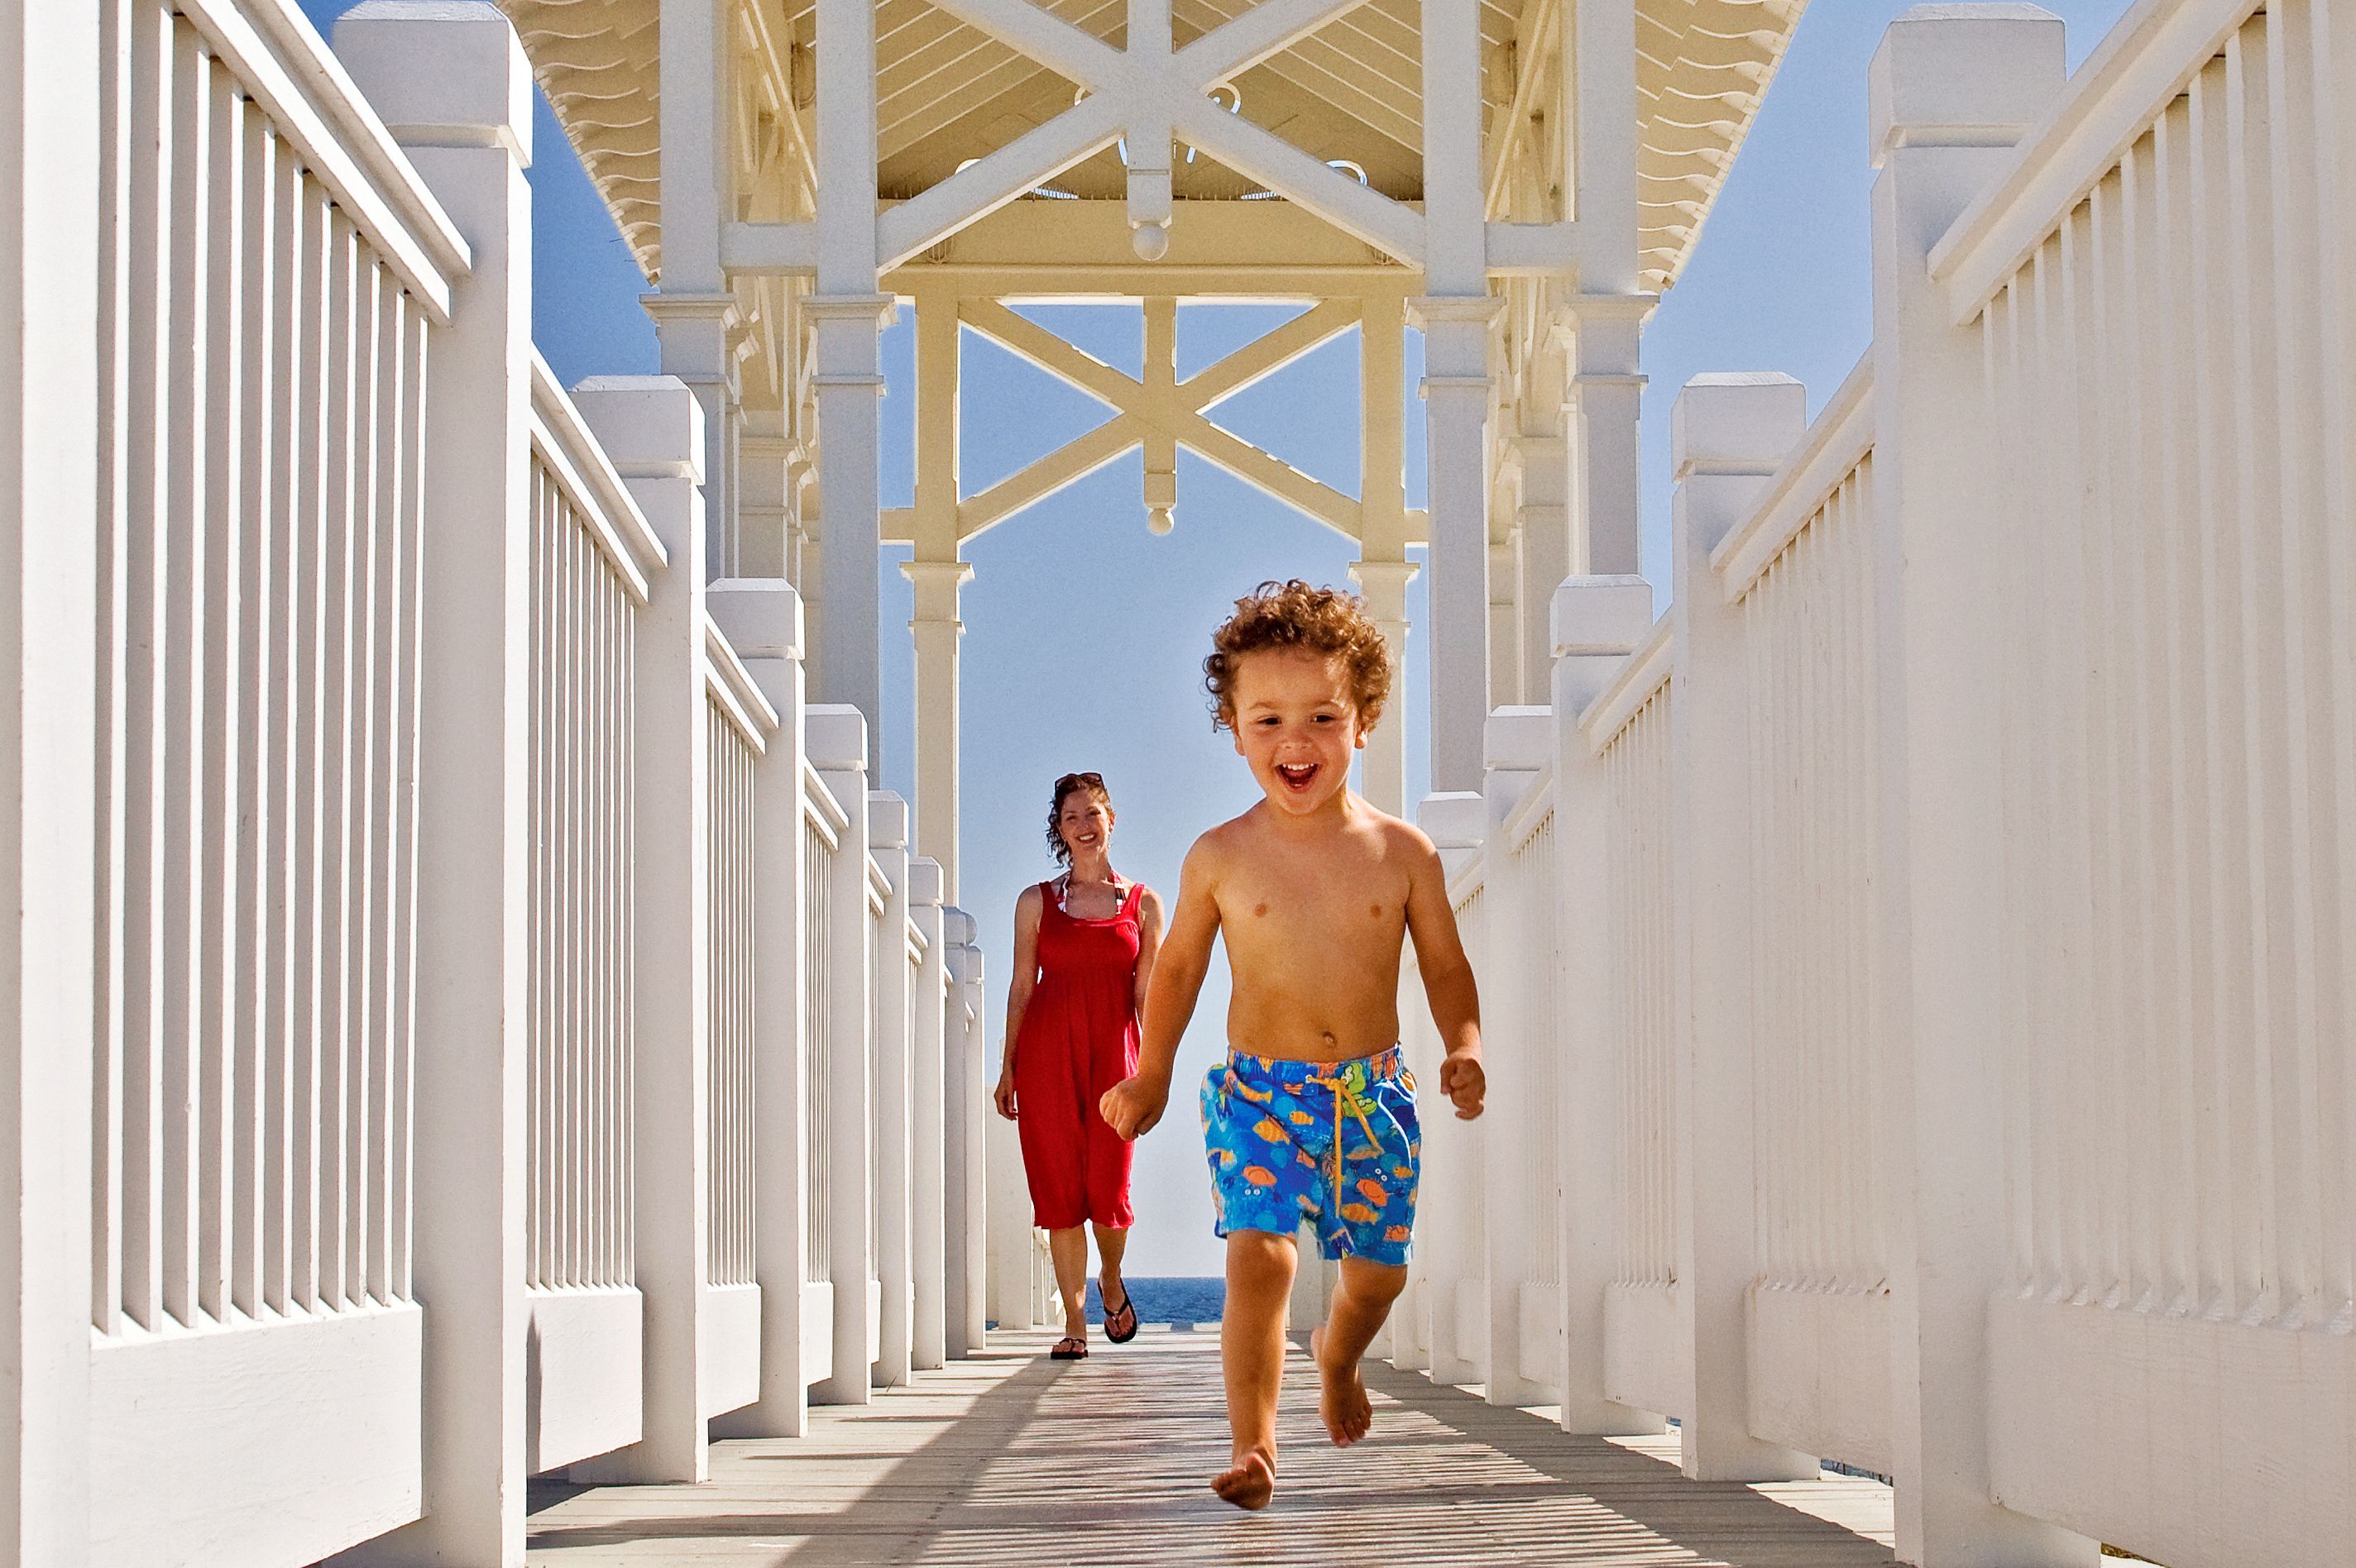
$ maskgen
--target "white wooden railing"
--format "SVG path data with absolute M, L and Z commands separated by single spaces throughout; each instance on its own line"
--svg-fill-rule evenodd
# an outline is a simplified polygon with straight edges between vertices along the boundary
M 948 1101 L 980 1078 L 979 950 L 890 796 L 869 797 L 864 722 L 803 704 L 799 601 L 783 581 L 705 582 L 701 410 L 667 377 L 557 384 L 529 343 L 528 73 L 509 27 L 490 7 L 369 5 L 338 27 L 339 61 L 288 0 L 107 0 L 11 24 L 21 72 L 64 95 L 10 101 L 8 138 L 82 174 L 41 208 L 65 272 L 5 274 L 9 320 L 84 310 L 82 330 L 31 333 L 0 372 L 6 406 L 56 425 L 43 461 L 70 472 L 36 521 L 10 503 L 7 602 L 27 608 L 10 769 L 37 837 L 18 843 L 18 908 L 48 955 L 11 983 L 38 990 L 5 1039 L 16 1103 L 8 1172 L 37 1227 L 10 1231 L 17 1315 L 4 1381 L 28 1465 L 0 1507 L 0 1557 L 46 1565 L 521 1560 L 524 1473 L 699 1479 L 711 1431 L 790 1435 L 814 1395 L 844 1400 L 980 1342 L 984 1189 L 976 1118 Z M 877 1189 L 897 1195 L 899 1314 L 884 1333 L 872 1284 L 841 1323 L 831 1282 L 870 1277 Z M 869 955 L 909 954 L 882 1008 Z M 895 859 L 869 855 L 871 821 L 902 822 Z M 872 895 L 894 912 L 891 944 L 866 941 Z
M 1551 1123 L 1505 1093 L 1492 1101 L 1483 1267 L 1432 1244 L 1428 1290 L 1483 1293 L 1492 1339 L 1431 1369 L 1519 1403 L 1551 1395 L 1522 1305 L 1545 1255 L 1494 1238 L 1517 1201 L 1499 1170 L 1559 1182 L 1565 1424 L 1624 1434 L 1675 1416 L 1689 1475 L 1757 1480 L 1812 1475 L 1820 1457 L 1892 1475 L 1904 1560 L 2091 1563 L 2099 1540 L 2177 1565 L 2335 1561 L 2356 1553 L 2349 1425 L 2356 1393 L 2349 1083 L 2356 1080 L 2356 548 L 2347 525 L 2356 445 L 2356 232 L 2347 224 L 2349 43 L 2309 0 L 2145 0 L 2065 85 L 2059 23 L 2013 8 L 1925 10 L 1894 25 L 1875 64 L 1874 345 L 1811 425 L 1804 388 L 1776 375 L 1697 378 L 1676 405 L 1673 607 L 1654 624 L 1641 581 L 1572 578 L 1557 594 L 1555 706 L 1491 716 L 1488 818 L 1477 848 L 1447 849 L 1493 1028 L 1492 1078 L 1554 1100 Z M 1500 895 L 1535 872 L 1551 819 L 1558 920 L 1517 898 L 1519 942 L 1498 940 Z M 1426 1190 L 1462 1194 L 1464 1172 L 1433 1168 Z

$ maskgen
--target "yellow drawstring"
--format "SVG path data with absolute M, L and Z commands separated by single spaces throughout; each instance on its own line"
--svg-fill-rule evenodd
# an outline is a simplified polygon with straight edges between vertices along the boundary
M 1344 1075 L 1329 1076 L 1312 1073 L 1307 1076 L 1307 1082 L 1323 1085 L 1333 1093 L 1335 1105 L 1334 1134 L 1333 1147 L 1334 1202 L 1337 1208 L 1345 1200 L 1343 1190 L 1344 1161 L 1343 1145 L 1344 1115 L 1355 1115 L 1373 1146 L 1379 1149 L 1380 1141 L 1371 1125 L 1365 1103 Z

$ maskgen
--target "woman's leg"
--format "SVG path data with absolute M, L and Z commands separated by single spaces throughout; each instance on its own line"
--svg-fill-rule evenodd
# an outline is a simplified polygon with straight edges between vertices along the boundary
M 1122 1269 L 1128 1230 L 1098 1223 L 1091 1224 L 1099 1259 L 1099 1285 L 1106 1316 L 1109 1319 L 1128 1299 Z
M 1088 1335 L 1085 1317 L 1085 1289 L 1088 1240 L 1085 1227 L 1076 1226 L 1049 1231 L 1050 1251 L 1065 1315 L 1066 1336 L 1085 1342 Z

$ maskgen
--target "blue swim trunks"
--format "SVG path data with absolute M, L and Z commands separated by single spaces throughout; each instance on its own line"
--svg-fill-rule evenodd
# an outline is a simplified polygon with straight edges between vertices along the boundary
M 1210 1070 L 1199 1095 L 1219 1235 L 1245 1229 L 1291 1236 L 1303 1221 L 1314 1226 L 1324 1257 L 1355 1256 L 1387 1265 L 1408 1261 L 1419 1170 L 1419 1136 L 1411 1076 L 1397 1046 L 1371 1056 L 1337 1062 L 1307 1062 L 1237 1054 Z

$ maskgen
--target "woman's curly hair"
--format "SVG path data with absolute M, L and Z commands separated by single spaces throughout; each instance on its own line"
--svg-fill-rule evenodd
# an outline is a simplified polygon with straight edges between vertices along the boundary
M 1215 651 L 1204 661 L 1205 684 L 1213 701 L 1215 728 L 1234 729 L 1234 683 L 1242 655 L 1270 648 L 1299 648 L 1342 660 L 1361 730 L 1371 731 L 1380 716 L 1391 688 L 1392 664 L 1386 640 L 1357 596 L 1296 579 L 1282 582 L 1264 581 L 1253 593 L 1237 601 L 1234 613 L 1214 634 Z
M 1046 838 L 1049 848 L 1059 864 L 1069 867 L 1072 852 L 1061 835 L 1059 825 L 1062 805 L 1070 795 L 1085 792 L 1091 795 L 1103 804 L 1108 812 L 1112 809 L 1111 799 L 1101 774 L 1093 771 L 1066 773 L 1055 781 L 1046 825 Z

